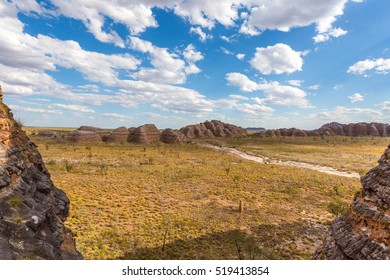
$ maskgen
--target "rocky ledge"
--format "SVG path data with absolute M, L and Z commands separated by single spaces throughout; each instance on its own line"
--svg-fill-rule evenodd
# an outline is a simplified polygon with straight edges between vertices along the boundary
M 362 190 L 356 195 L 354 200 L 350 207 L 349 211 L 332 222 L 330 231 L 322 247 L 318 249 L 312 259 L 343 259 L 366 260 L 390 260 L 390 153 L 390 143 L 379 161 L 379 165 L 370 170 L 366 175 L 361 178 L 362 186 Z
M 0 259 L 82 259 L 81 255 L 76 249 L 72 233 L 64 225 L 69 209 L 69 200 L 65 193 L 55 187 L 40 155 L 35 144 L 31 142 L 22 130 L 20 125 L 14 118 L 8 107 L 3 104 L 1 88 L 0 89 Z

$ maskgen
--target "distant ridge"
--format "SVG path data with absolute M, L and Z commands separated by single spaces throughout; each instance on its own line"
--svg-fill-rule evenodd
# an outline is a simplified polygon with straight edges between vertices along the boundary
M 111 131 L 89 126 L 82 126 L 66 135 L 65 136 L 48 130 L 39 133 L 38 136 L 45 138 L 60 139 L 66 141 L 78 143 L 95 142 L 106 142 L 123 143 L 128 142 L 142 144 L 149 144 L 159 142 L 171 144 L 177 144 L 183 142 L 191 141 L 192 139 L 201 138 L 230 137 L 243 137 L 247 136 L 247 132 L 244 128 L 231 124 L 226 123 L 216 120 L 212 120 L 197 124 L 188 125 L 178 130 L 166 129 L 161 132 L 154 124 L 146 124 L 136 128 L 134 127 L 128 128 L 124 127 L 120 127 Z
M 357 123 L 343 124 L 336 122 L 331 122 L 324 125 L 317 129 L 311 130 L 303 130 L 295 128 L 290 128 L 272 129 L 258 132 L 253 135 L 256 137 L 264 137 L 299 136 L 363 136 L 386 137 L 390 137 L 390 125 L 386 123 L 378 123 L 374 122 L 370 123 L 362 122 Z
M 249 131 L 265 131 L 266 129 L 262 127 L 247 127 L 246 130 Z

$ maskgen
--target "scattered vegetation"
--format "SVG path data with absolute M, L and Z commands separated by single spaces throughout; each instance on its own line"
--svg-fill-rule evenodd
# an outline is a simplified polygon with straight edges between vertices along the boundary
M 308 259 L 322 242 L 331 220 L 346 210 L 354 195 L 360 188 L 359 180 L 334 176 L 314 171 L 270 164 L 260 164 L 242 159 L 229 154 L 202 147 L 192 143 L 179 145 L 148 145 L 97 143 L 92 145 L 72 144 L 51 140 L 47 140 L 32 136 L 35 143 L 39 145 L 50 144 L 50 149 L 43 149 L 42 154 L 56 186 L 67 193 L 71 201 L 70 215 L 65 223 L 76 235 L 77 246 L 86 259 Z M 300 154 L 298 148 L 309 157 L 310 153 L 304 150 L 320 151 L 322 164 L 337 156 L 331 152 L 339 154 L 352 153 L 346 159 L 361 155 L 362 149 L 377 159 L 385 147 L 358 142 L 338 145 L 336 140 L 334 148 L 322 149 L 323 141 L 318 137 L 313 148 L 305 141 L 297 139 L 274 143 L 275 148 L 264 140 L 231 140 L 227 143 L 217 142 L 221 145 L 232 145 L 251 153 L 266 151 L 274 156 L 295 157 Z M 337 160 L 338 164 L 349 165 L 347 160 L 344 164 L 343 158 Z M 67 164 L 77 163 L 77 167 L 66 168 Z M 245 207 L 240 214 L 239 207 L 240 201 Z M 380 150 L 376 155 L 374 150 Z
M 299 161 L 319 165 L 327 166 L 335 168 L 341 171 L 352 172 L 357 172 L 363 175 L 370 169 L 377 164 L 378 157 L 382 154 L 384 149 L 389 143 L 389 138 L 377 137 L 341 137 L 343 136 L 327 137 L 278 137 L 272 138 L 268 137 L 260 138 L 237 138 L 213 139 L 211 144 L 221 146 L 230 146 L 250 154 L 259 156 L 263 156 L 276 159 Z
M 24 200 L 22 196 L 20 195 L 13 195 L 9 197 L 7 201 L 10 207 L 16 208 L 18 207 L 22 204 Z

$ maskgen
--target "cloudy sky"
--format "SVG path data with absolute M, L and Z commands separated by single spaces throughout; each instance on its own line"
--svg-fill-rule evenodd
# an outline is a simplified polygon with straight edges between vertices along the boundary
M 268 128 L 295 127 L 310 129 L 332 121 L 345 123 L 361 121 L 390 122 L 390 2 L 385 0 L 215 0 L 126 0 L 104 1 L 76 0 L 0 0 L 0 79 L 6 102 L 26 125 L 75 127 L 89 125 L 111 128 L 123 125 L 129 127 L 153 122 L 160 128 L 174 128 L 211 119 L 217 119 L 246 127 L 259 126 Z

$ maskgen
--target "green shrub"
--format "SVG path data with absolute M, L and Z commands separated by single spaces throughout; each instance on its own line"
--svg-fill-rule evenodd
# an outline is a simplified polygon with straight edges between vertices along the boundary
M 329 212 L 336 216 L 338 216 L 344 213 L 348 210 L 349 206 L 349 204 L 337 198 L 335 199 L 334 199 L 328 204 L 327 208 Z

